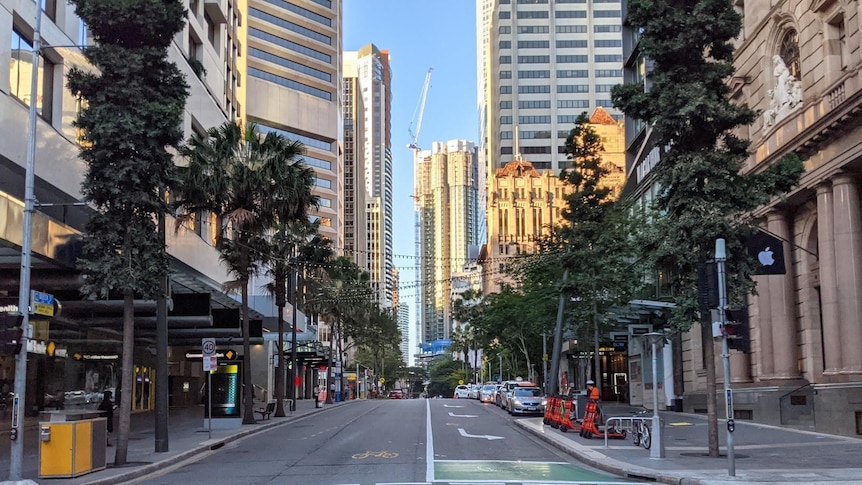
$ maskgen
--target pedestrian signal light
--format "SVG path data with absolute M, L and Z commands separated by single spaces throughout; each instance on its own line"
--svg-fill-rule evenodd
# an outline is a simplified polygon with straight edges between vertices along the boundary
M 17 355 L 20 351 L 23 344 L 23 330 L 22 326 L 23 320 L 23 315 L 13 314 L 4 314 L 0 316 L 0 355 Z
M 724 327 L 725 335 L 728 341 L 728 347 L 734 350 L 738 350 L 746 353 L 750 353 L 750 340 L 749 323 L 747 310 L 743 309 L 738 309 L 734 310 L 728 309 L 726 312 L 726 322 Z

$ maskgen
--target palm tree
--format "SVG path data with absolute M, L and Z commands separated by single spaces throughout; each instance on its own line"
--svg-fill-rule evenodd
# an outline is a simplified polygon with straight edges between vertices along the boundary
M 236 124 L 227 122 L 202 134 L 194 134 L 179 152 L 189 161 L 187 166 L 178 168 L 177 182 L 172 193 L 176 204 L 183 212 L 177 219 L 178 226 L 192 218 L 194 214 L 204 211 L 215 214 L 217 222 L 217 247 L 235 280 L 225 283 L 226 291 L 241 289 L 243 349 L 246 360 L 243 369 L 243 424 L 254 424 L 252 375 L 250 359 L 248 284 L 250 277 L 260 272 L 268 250 L 267 236 L 280 221 L 293 221 L 305 218 L 310 207 L 316 206 L 318 200 L 310 191 L 313 175 L 305 165 L 298 162 L 303 150 L 302 144 L 272 132 L 262 135 L 254 124 L 249 124 L 244 131 Z
M 329 257 L 326 253 L 321 251 L 329 246 L 328 239 L 324 244 L 318 233 L 320 221 L 310 222 L 305 218 L 299 220 L 279 222 L 269 242 L 267 273 L 272 279 L 266 286 L 267 291 L 274 297 L 277 308 L 278 332 L 279 365 L 276 369 L 276 383 L 275 390 L 277 402 L 275 413 L 277 417 L 285 416 L 283 407 L 285 384 L 283 351 L 284 347 L 284 310 L 290 294 L 291 306 L 296 307 L 298 303 L 299 285 L 299 265 L 321 262 Z M 295 399 L 295 387 L 292 383 L 297 368 L 293 367 L 289 379 L 291 387 L 290 398 Z M 292 321 L 292 335 L 296 334 L 296 322 Z M 320 248 L 304 249 L 310 245 L 320 246 Z M 287 278 L 291 278 L 290 291 L 288 291 Z M 297 363 L 291 358 L 291 362 L 294 367 Z M 321 260 L 309 259 L 320 256 Z M 291 342 L 292 347 L 296 344 L 293 338 Z M 296 351 L 292 348 L 291 353 Z

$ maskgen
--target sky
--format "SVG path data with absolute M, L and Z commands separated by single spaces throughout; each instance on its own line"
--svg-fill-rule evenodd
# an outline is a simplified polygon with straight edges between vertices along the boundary
M 344 0 L 343 21 L 345 51 L 356 51 L 370 43 L 389 51 L 392 74 L 392 139 L 394 190 L 394 263 L 400 270 L 401 299 L 410 302 L 411 332 L 415 326 L 416 316 L 415 259 L 413 193 L 413 153 L 406 147 L 411 140 L 408 130 L 421 93 L 427 71 L 431 67 L 433 71 L 419 138 L 419 147 L 429 149 L 432 142 L 462 139 L 476 142 L 478 137 L 476 78 L 476 25 L 474 0 Z

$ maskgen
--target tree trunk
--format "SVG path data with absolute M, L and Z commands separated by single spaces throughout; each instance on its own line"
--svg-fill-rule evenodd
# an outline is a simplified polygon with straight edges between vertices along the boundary
M 241 278 L 241 286 L 242 327 L 243 341 L 243 415 L 242 424 L 254 424 L 253 393 L 254 392 L 252 379 L 251 364 L 250 330 L 249 313 L 248 276 L 244 275 Z M 249 264 L 249 251 L 247 245 L 242 248 L 242 260 L 243 268 L 248 268 Z
M 284 356 L 284 314 L 283 295 L 281 301 L 277 295 L 276 299 L 280 303 L 277 307 L 278 330 L 277 351 L 278 366 L 275 375 L 275 390 L 277 402 L 275 412 L 275 417 L 282 417 L 286 416 L 284 408 L 285 374 L 286 363 Z M 276 284 L 277 291 L 283 289 L 283 285 Z
M 709 456 L 715 458 L 720 457 L 717 414 L 717 388 L 715 362 L 714 342 L 712 335 L 711 326 L 701 323 L 702 337 L 706 363 L 707 387 L 706 394 L 708 425 L 708 440 Z
M 123 320 L 123 332 L 122 371 L 120 391 L 119 420 L 117 428 L 117 436 L 114 466 L 121 466 L 127 463 L 131 408 L 132 404 L 134 361 L 134 293 L 130 290 L 124 290 Z

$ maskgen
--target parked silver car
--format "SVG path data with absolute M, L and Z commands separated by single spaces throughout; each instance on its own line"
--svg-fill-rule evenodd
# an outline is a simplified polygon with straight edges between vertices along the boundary
M 544 414 L 547 403 L 546 399 L 540 387 L 516 387 L 509 393 L 507 401 L 506 410 L 511 414 L 536 414 L 540 415 Z
M 479 390 L 478 399 L 483 403 L 489 402 L 494 403 L 494 392 L 498 385 L 490 384 L 486 384 Z

